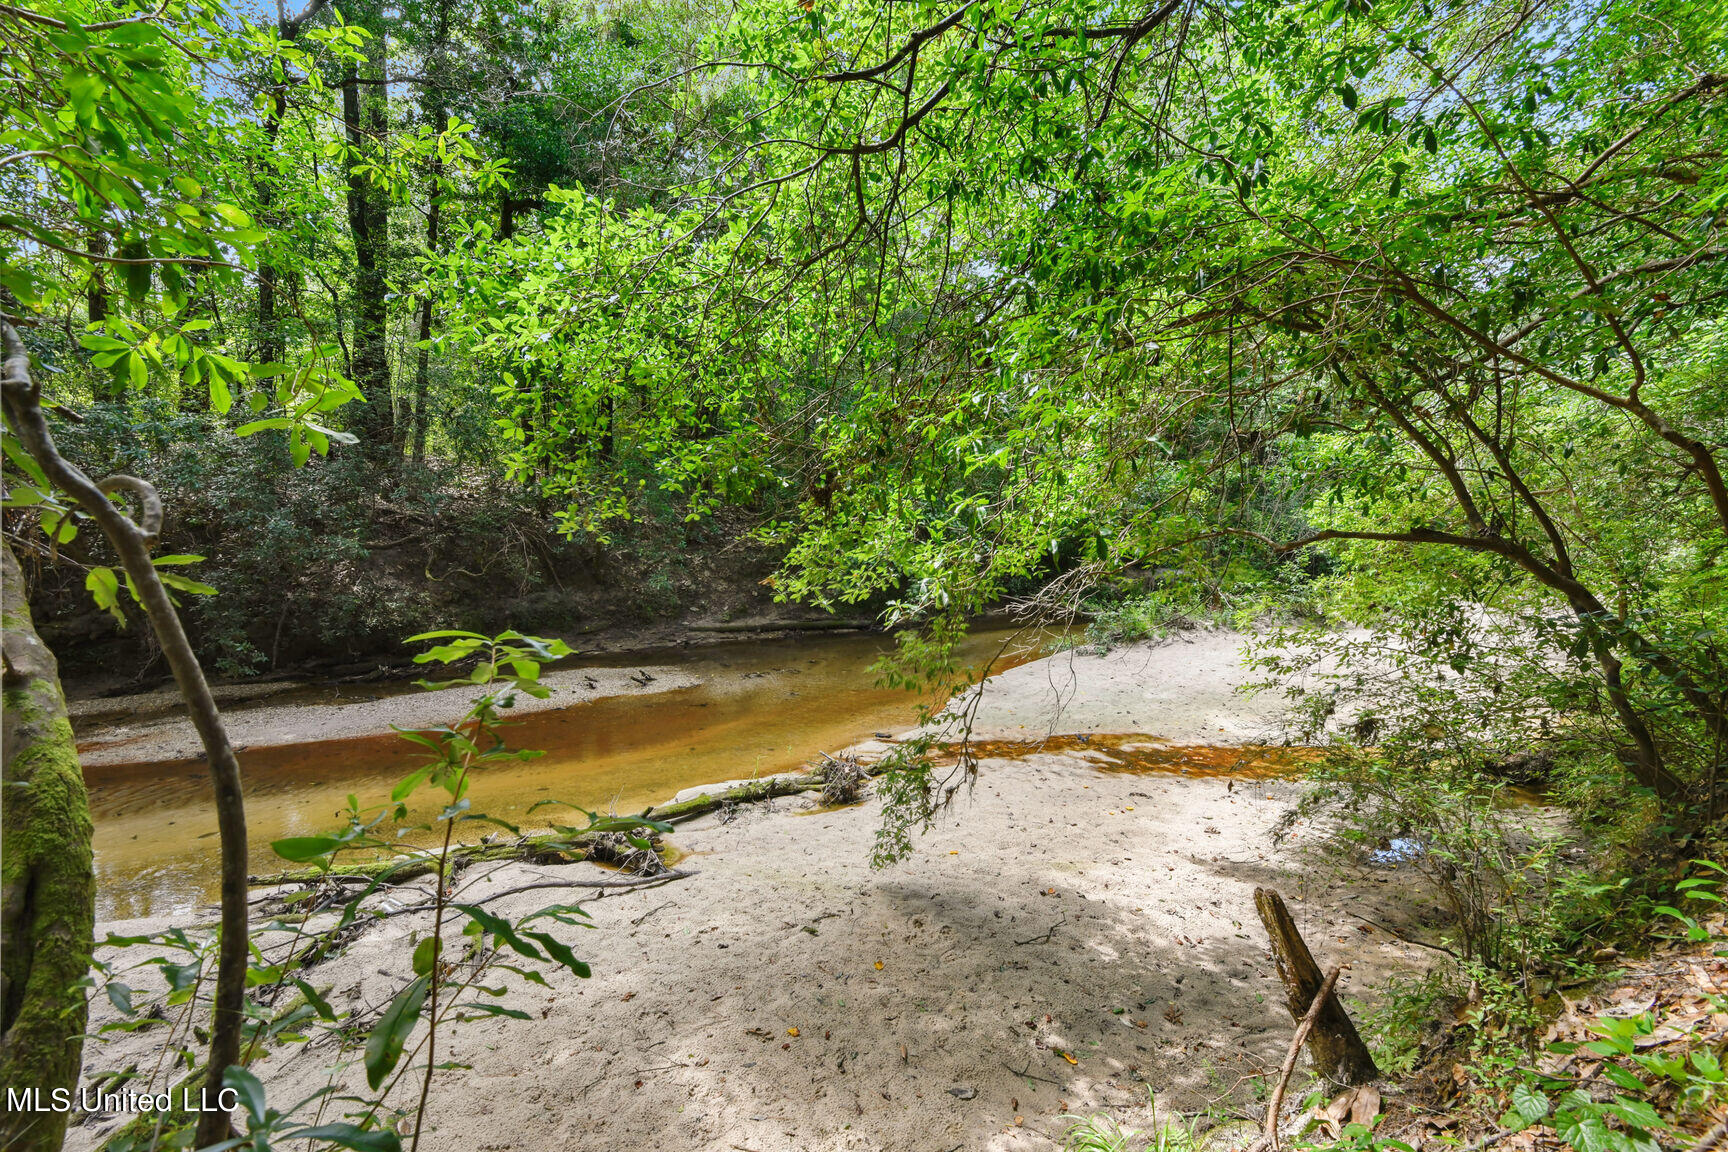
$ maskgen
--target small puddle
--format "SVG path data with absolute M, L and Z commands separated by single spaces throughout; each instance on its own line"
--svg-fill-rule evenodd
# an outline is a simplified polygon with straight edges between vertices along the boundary
M 544 750 L 543 757 L 488 768 L 474 779 L 473 808 L 527 828 L 582 820 L 568 809 L 528 812 L 536 802 L 555 800 L 601 811 L 636 812 L 687 787 L 783 772 L 885 730 L 903 730 L 915 721 L 916 699 L 908 692 L 877 687 L 870 666 L 895 643 L 890 636 L 856 635 L 742 643 L 654 658 L 657 663 L 678 663 L 703 682 L 694 687 L 642 696 L 613 697 L 523 716 L 507 732 L 512 747 Z M 100 766 L 85 769 L 95 824 L 98 917 L 105 920 L 187 911 L 215 901 L 218 846 L 206 767 L 198 760 Z M 268 848 L 272 840 L 333 832 L 351 793 L 363 805 L 384 803 L 394 783 L 424 761 L 423 750 L 393 734 L 256 748 L 239 753 L 246 790 L 251 872 L 259 875 L 286 867 Z M 976 667 L 996 655 L 1011 632 L 991 629 L 967 637 L 961 660 Z M 1043 653 L 1034 641 L 995 668 L 998 672 Z M 397 686 L 368 686 L 364 695 L 390 694 Z M 433 813 L 429 794 L 426 811 L 410 814 L 423 821 Z M 594 665 L 614 665 L 623 658 L 603 656 Z M 310 690 L 300 698 L 323 701 Z

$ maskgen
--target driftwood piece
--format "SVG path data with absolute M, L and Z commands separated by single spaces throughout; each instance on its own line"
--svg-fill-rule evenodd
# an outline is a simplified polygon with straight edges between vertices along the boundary
M 757 802 L 822 788 L 826 780 L 821 773 L 801 773 L 794 775 L 775 775 L 739 784 L 731 788 L 707 793 L 649 808 L 642 813 L 642 817 L 662 822 L 675 823 L 690 820 L 730 804 Z
M 645 809 L 638 818 L 664 823 L 682 823 L 732 804 L 752 803 L 823 788 L 828 781 L 824 772 L 776 775 L 746 782 L 728 788 Z M 478 863 L 516 858 L 537 863 L 574 863 L 586 859 L 597 837 L 587 834 L 544 833 L 515 839 L 457 846 L 450 850 L 451 869 L 456 870 Z M 332 875 L 310 867 L 248 877 L 252 887 L 314 882 L 327 879 L 342 881 L 386 879 L 397 882 L 437 872 L 437 858 L 430 854 L 345 863 L 338 874 Z M 863 766 L 863 776 L 872 778 L 882 772 L 880 764 Z
M 449 869 L 456 871 L 474 864 L 500 860 L 521 860 L 533 863 L 573 863 L 585 860 L 594 836 L 547 833 L 514 840 L 486 842 L 452 847 L 449 857 Z M 394 856 L 371 860 L 344 862 L 336 875 L 311 867 L 248 877 L 249 885 L 256 887 L 328 881 L 383 880 L 398 882 L 438 872 L 438 857 L 434 852 L 410 856 Z
M 1322 974 L 1279 893 L 1270 889 L 1256 888 L 1255 904 L 1270 940 L 1293 1021 L 1303 1021 L 1323 984 Z M 1308 1046 L 1316 1074 L 1342 1086 L 1355 1086 L 1378 1078 L 1380 1071 L 1337 996 L 1329 996 L 1314 1020 Z
M 1263 1136 L 1251 1146 L 1248 1152 L 1260 1152 L 1268 1147 L 1273 1152 L 1280 1152 L 1279 1124 L 1284 1097 L 1301 1049 L 1313 1029 L 1320 1014 L 1326 1004 L 1331 1003 L 1341 968 L 1334 966 L 1327 975 L 1296 1029 L 1268 1104 Z

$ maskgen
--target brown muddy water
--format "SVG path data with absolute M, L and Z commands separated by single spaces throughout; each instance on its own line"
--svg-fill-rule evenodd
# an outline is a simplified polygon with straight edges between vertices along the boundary
M 878 687 L 871 667 L 894 643 L 880 634 L 727 644 L 693 653 L 653 654 L 654 664 L 677 663 L 703 682 L 694 687 L 640 696 L 616 697 L 526 715 L 509 730 L 511 747 L 544 750 L 540 758 L 487 769 L 472 782 L 473 809 L 528 827 L 582 821 L 567 810 L 528 813 L 537 802 L 553 800 L 601 811 L 636 812 L 689 786 L 782 772 L 882 731 L 901 731 L 915 724 L 918 699 L 908 692 Z M 192 911 L 214 902 L 219 845 L 204 763 L 182 760 L 85 768 L 95 827 L 99 919 L 107 920 Z M 285 866 L 268 848 L 277 839 L 336 831 L 350 794 L 364 807 L 384 803 L 394 783 L 424 761 L 424 750 L 392 734 L 242 750 L 252 872 L 267 873 Z M 1013 633 L 991 629 L 968 636 L 962 655 L 976 668 L 998 655 Z M 996 672 L 1043 654 L 1046 641 L 1019 639 L 1010 645 Z

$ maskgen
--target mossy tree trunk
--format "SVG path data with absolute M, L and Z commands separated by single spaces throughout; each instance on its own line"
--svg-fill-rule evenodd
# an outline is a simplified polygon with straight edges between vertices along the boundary
M 86 994 L 80 983 L 89 970 L 93 945 L 95 888 L 89 806 L 54 657 L 36 634 L 28 607 L 21 568 L 11 550 L 0 541 L 0 573 L 3 577 L 3 778 L 0 851 L 0 1088 L 39 1088 L 45 1102 L 54 1089 L 77 1087 L 87 1016 Z M 12 1152 L 60 1149 L 68 1113 L 8 1111 L 0 1119 L 0 1146 Z

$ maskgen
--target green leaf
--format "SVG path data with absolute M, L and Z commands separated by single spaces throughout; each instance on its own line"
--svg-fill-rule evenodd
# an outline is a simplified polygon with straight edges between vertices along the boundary
M 530 1020 L 534 1018 L 528 1013 L 518 1009 L 480 1002 L 467 1002 L 457 1005 L 457 1008 L 471 1010 L 485 1016 L 500 1016 L 524 1020 Z
M 1637 1092 L 1646 1091 L 1646 1086 L 1640 1078 L 1629 1070 L 1609 1062 L 1603 1064 L 1600 1072 L 1623 1090 Z
M 210 585 L 171 573 L 159 573 L 159 578 L 165 586 L 191 594 L 202 595 L 216 595 L 218 590 Z
M 268 1109 L 265 1088 L 255 1075 L 240 1065 L 231 1065 L 224 1071 L 223 1084 L 236 1092 L 254 1126 L 261 1127 L 267 1125 Z
M 412 968 L 417 975 L 426 976 L 432 973 L 436 957 L 439 951 L 439 939 L 434 936 L 429 936 L 419 942 L 414 951 L 412 961 Z
M 84 118 L 94 112 L 97 99 L 106 91 L 107 86 L 101 79 L 87 71 L 80 69 L 69 70 L 63 82 L 72 108 Z
M 37 515 L 44 531 L 55 544 L 69 543 L 76 538 L 78 531 L 76 522 L 71 514 L 55 508 L 43 507 Z
M 125 1016 L 136 1016 L 136 1010 L 133 1005 L 132 998 L 133 991 L 129 986 L 111 980 L 106 986 L 105 990 L 108 998 L 113 1006 Z
M 210 206 L 210 210 L 231 226 L 238 228 L 249 227 L 252 223 L 251 218 L 242 210 L 234 205 L 223 202 L 218 202 Z
M 1524 1122 L 1522 1126 L 1527 1127 L 1543 1119 L 1549 1114 L 1550 1104 L 1546 1096 L 1529 1084 L 1519 1084 L 1513 1090 L 1513 1110 Z
M 369 1087 L 377 1090 L 400 1060 L 406 1039 L 417 1021 L 429 988 L 428 977 L 422 976 L 416 978 L 394 998 L 369 1035 L 363 1057 Z
M 0 431 L 0 443 L 3 447 L 4 456 L 24 473 L 38 491 L 47 491 L 51 486 L 41 468 L 36 462 L 24 449 L 22 445 L 10 431 Z
M 367 1130 L 345 1122 L 333 1122 L 295 1130 L 285 1134 L 287 1139 L 328 1141 L 356 1152 L 401 1152 L 400 1138 L 395 1132 L 384 1130 Z
M 405 801 L 430 775 L 431 767 L 420 769 L 401 780 L 392 790 L 390 799 L 394 803 Z
M 232 406 L 233 396 L 227 382 L 219 373 L 212 371 L 209 375 L 207 386 L 212 408 L 217 414 L 226 414 Z
M 477 906 L 455 905 L 455 907 L 481 926 L 483 930 L 499 939 L 519 954 L 535 960 L 544 960 L 545 956 L 531 944 L 521 938 L 513 924 Z
M 340 846 L 343 841 L 327 836 L 313 836 L 311 837 L 291 837 L 272 842 L 272 850 L 282 858 L 298 863 L 305 863 L 321 859 Z
M 337 1020 L 337 1016 L 333 1008 L 328 1002 L 311 984 L 300 978 L 296 977 L 292 981 L 298 989 L 321 1018 L 332 1023 Z
M 505 963 L 497 963 L 495 967 L 513 973 L 538 986 L 546 988 L 551 987 L 540 972 Z
M 120 266 L 128 298 L 135 305 L 141 305 L 149 294 L 152 281 L 151 264 L 146 262 L 147 252 L 142 242 L 135 242 L 120 247 L 121 257 L 132 262 Z
M 249 436 L 264 430 L 283 430 L 295 427 L 294 420 L 283 417 L 273 417 L 252 421 L 241 425 L 234 430 L 237 436 Z
M 126 626 L 127 621 L 119 606 L 119 578 L 110 567 L 95 567 L 87 574 L 85 583 L 98 607 L 108 612 L 122 627 Z
M 540 943 L 555 960 L 582 978 L 589 978 L 592 972 L 587 964 L 575 958 L 571 949 L 547 933 L 538 931 L 524 932 L 527 937 Z
M 173 964 L 164 962 L 160 967 L 171 993 L 181 992 L 194 986 L 201 974 L 202 964 L 195 960 L 184 964 Z

